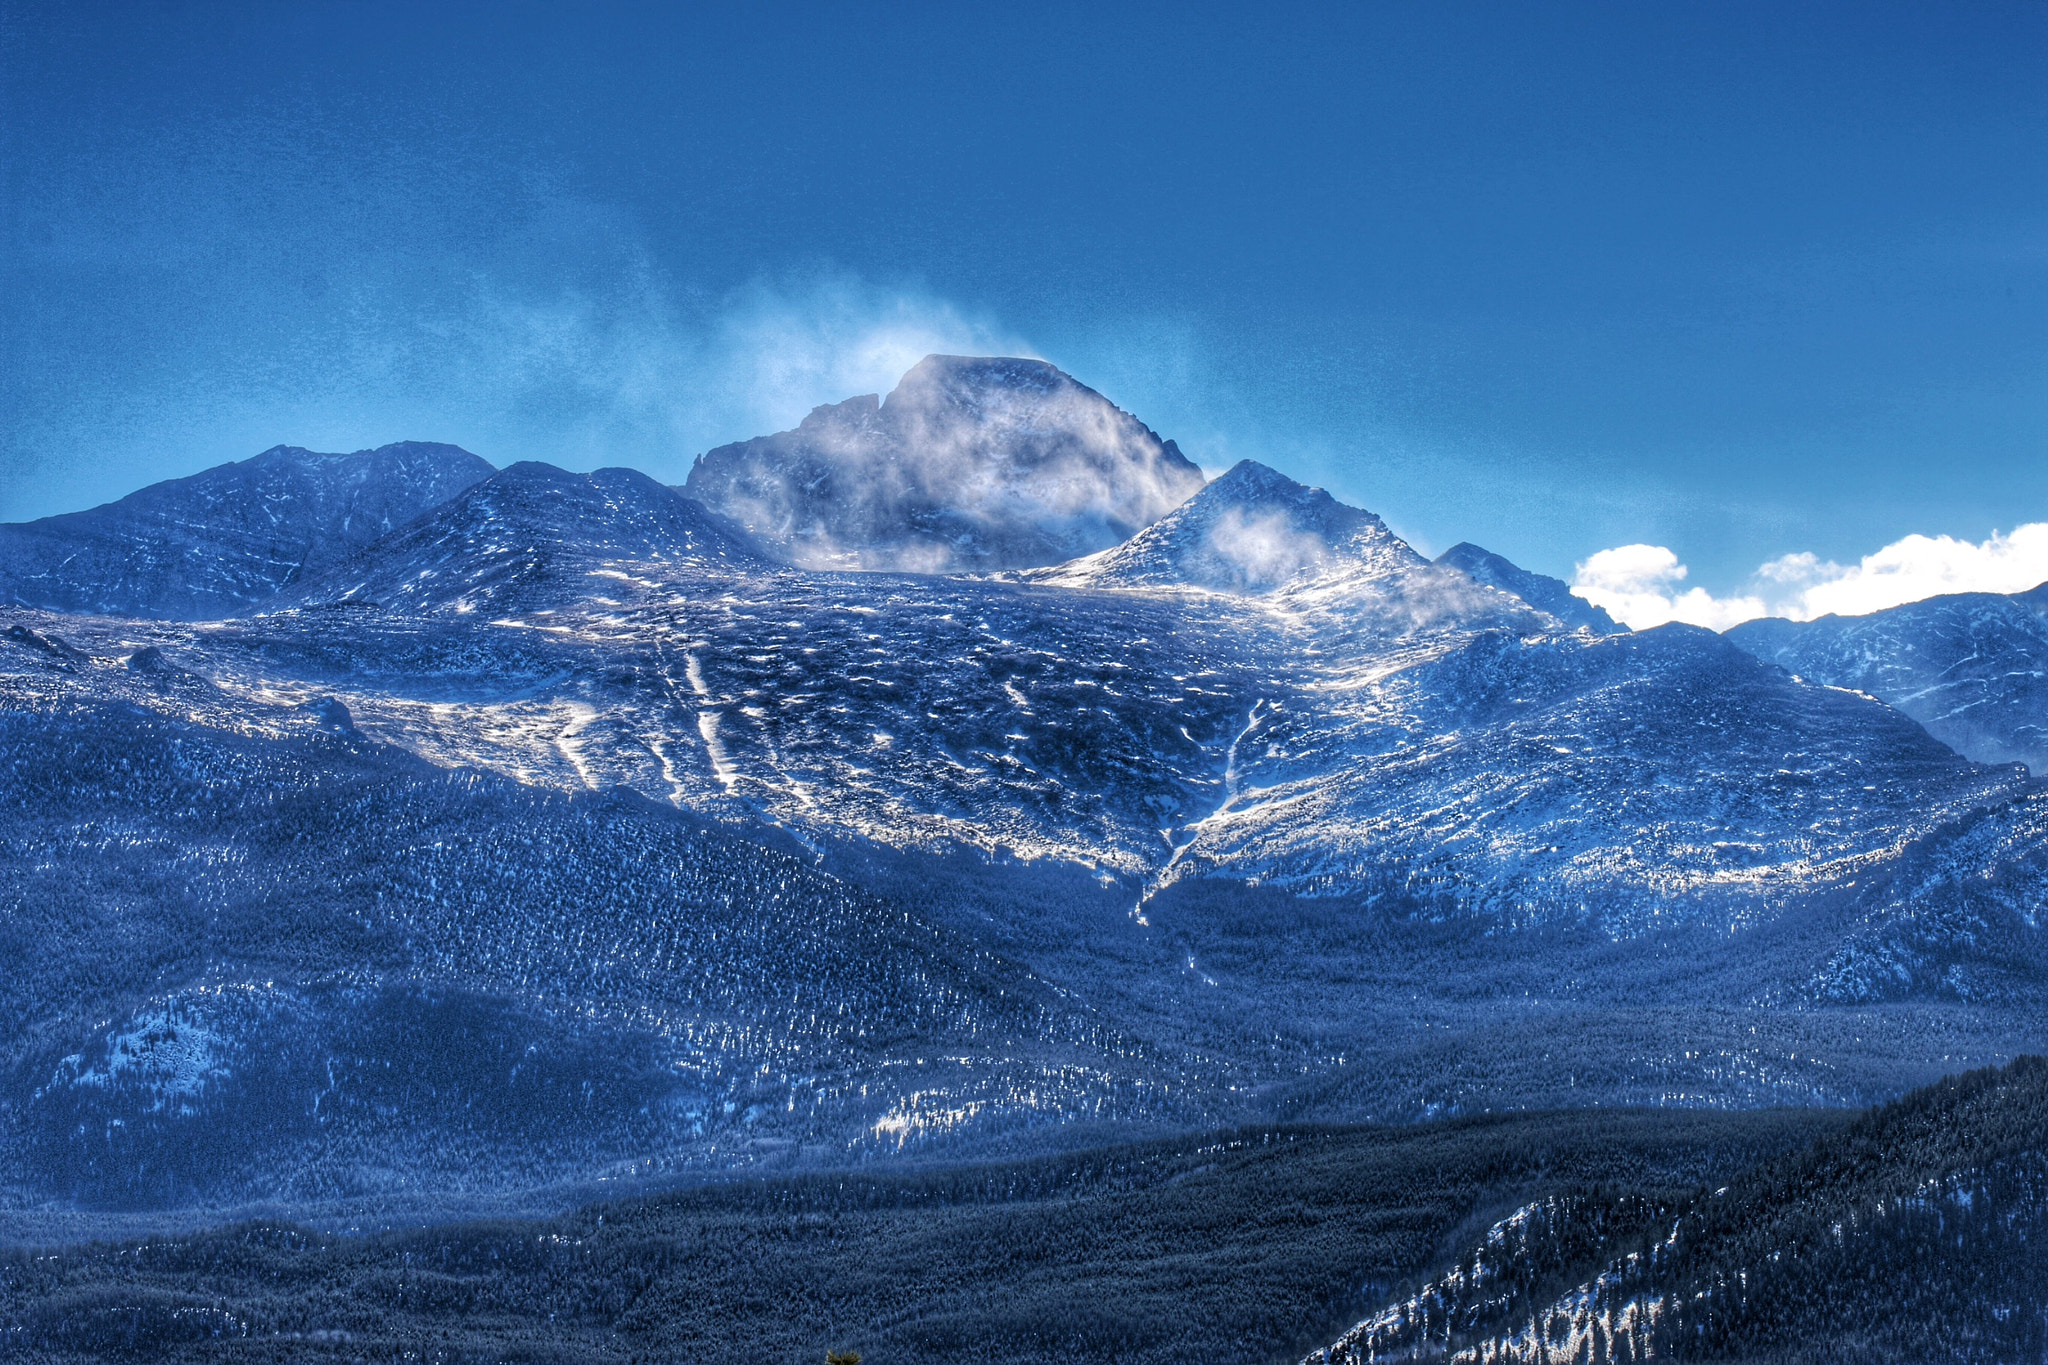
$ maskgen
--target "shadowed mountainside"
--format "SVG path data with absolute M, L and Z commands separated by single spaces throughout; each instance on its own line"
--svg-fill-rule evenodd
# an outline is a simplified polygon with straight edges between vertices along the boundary
M 569 1365 L 680 1359 L 712 1365 L 822 1358 L 828 1349 L 858 1349 L 874 1364 L 1002 1360 L 1030 1365 L 1159 1365 L 1205 1358 L 1280 1365 L 1397 1285 L 1431 1271 L 1468 1230 L 1514 1202 L 1604 1184 L 1672 1201 L 1838 1126 L 1844 1115 L 1777 1112 L 1731 1114 L 1627 1112 L 1494 1116 L 1400 1127 L 1244 1129 L 1105 1147 L 1033 1161 L 738 1182 L 639 1201 L 615 1201 L 547 1221 L 500 1221 L 363 1236 L 331 1236 L 272 1222 L 56 1251 L 0 1254 L 0 1345 L 39 1365 L 127 1352 L 161 1361 L 373 1359 L 544 1360 Z
M 1535 1201 L 1494 1226 L 1442 1276 L 1362 1322 L 1303 1365 L 1344 1365 L 1428 1355 L 1464 1365 L 1506 1365 L 1563 1360 L 1710 1359 L 1761 1362 L 2014 1362 L 2040 1359 L 2048 1343 L 2048 1143 L 2048 1059 L 2029 1057 L 1930 1086 L 1712 1190 L 1675 1202 L 1633 1191 L 1592 1190 Z

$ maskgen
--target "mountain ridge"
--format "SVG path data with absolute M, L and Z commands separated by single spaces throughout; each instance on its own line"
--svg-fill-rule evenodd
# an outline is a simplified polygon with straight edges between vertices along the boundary
M 376 541 L 284 597 L 265 605 L 371 602 L 380 605 L 473 610 L 481 606 L 500 607 L 565 575 L 621 574 L 625 566 L 676 562 L 761 567 L 768 563 L 744 533 L 686 497 L 635 470 L 612 466 L 581 475 L 537 461 L 514 463 Z
M 1628 628 L 1615 621 L 1605 610 L 1574 594 L 1564 581 L 1526 570 L 1499 555 L 1469 542 L 1461 542 L 1437 557 L 1435 564 L 1453 566 L 1480 582 L 1512 593 L 1570 626 L 1586 628 L 1602 634 L 1624 633 Z
M 2048 985 L 2039 889 L 2048 882 L 2048 811 L 2019 767 L 1970 763 L 1893 706 L 1761 660 L 1733 639 L 1685 626 L 1611 633 L 1529 603 L 1561 586 L 1475 550 L 1432 564 L 1369 512 L 1245 462 L 1117 544 L 1053 565 L 972 574 L 801 568 L 695 499 L 625 468 L 578 473 L 526 461 L 484 479 L 244 611 L 199 623 L 13 609 L 0 624 L 0 773 L 23 857 L 0 862 L 20 1027 L 0 1034 L 0 1141 L 28 1182 L 8 1198 L 178 1202 L 224 1186 L 218 1155 L 246 1137 L 240 1180 L 320 1159 L 321 1198 L 395 1178 L 495 1195 L 618 1171 L 817 1166 L 1052 1147 L 1103 1125 L 1161 1129 L 1287 1118 L 1342 1121 L 1579 1104 L 1865 1103 L 1962 1059 L 1999 1060 L 2035 1040 Z M 1034 361 L 998 384 L 997 439 L 1071 381 Z M 149 1148 L 153 1184 L 122 1186 L 75 1137 L 117 1125 Z M 589 1100 L 531 1124 L 577 1065 L 592 1067 Z M 1074 427 L 1055 424 L 1038 452 L 1065 459 Z M 832 922 L 835 947 L 804 927 L 807 905 Z M 419 1032 L 425 1091 L 403 1079 Z
M 169 619 L 209 619 L 247 608 L 349 554 L 493 473 L 490 464 L 458 447 L 428 442 L 401 442 L 348 455 L 324 454 L 282 444 L 249 459 L 147 487 L 98 508 L 0 527 L 0 593 L 20 606 Z

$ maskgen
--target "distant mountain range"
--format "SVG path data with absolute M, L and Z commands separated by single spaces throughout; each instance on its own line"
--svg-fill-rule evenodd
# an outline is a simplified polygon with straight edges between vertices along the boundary
M 1817 682 L 1869 692 L 1902 711 L 1959 752 L 1984 763 L 2025 762 L 2035 773 L 2048 773 L 2048 584 L 2009 596 L 1976 593 L 1941 596 L 1857 617 L 1827 616 L 1808 623 L 1766 618 L 1735 627 L 1728 636 L 1747 650 Z
M 1429 561 L 1374 516 L 1250 461 L 1207 484 L 1171 443 L 1041 361 L 930 357 L 888 397 L 820 410 L 797 431 L 705 454 L 682 492 L 630 470 L 491 469 L 452 447 L 399 446 L 346 458 L 281 451 L 7 534 L 9 612 L 0 644 L 0 801 L 14 857 L 0 864 L 7 1028 L 0 1028 L 0 1200 L 135 1208 L 240 1200 L 424 1199 L 749 1165 L 826 1165 L 890 1154 L 1028 1151 L 1098 1135 L 1294 1117 L 1343 1120 L 1552 1105 L 1850 1103 L 2043 1044 L 2048 806 L 2024 769 L 2022 666 L 1981 668 L 1978 706 L 1920 701 L 1995 638 L 2030 658 L 2020 598 L 1806 626 L 1625 631 L 1562 585 L 1468 544 Z

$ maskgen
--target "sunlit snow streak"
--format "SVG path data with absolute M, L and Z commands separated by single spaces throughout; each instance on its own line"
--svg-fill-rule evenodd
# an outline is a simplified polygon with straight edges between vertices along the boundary
M 704 678 L 698 658 L 695 654 L 685 654 L 685 667 L 686 677 L 696 696 L 702 699 L 709 699 L 711 694 Z
M 651 736 L 648 742 L 650 751 L 659 762 L 664 780 L 668 783 L 670 789 L 669 800 L 672 805 L 682 806 L 686 794 L 686 790 L 678 775 L 666 745 L 661 738 Z
M 585 789 L 595 789 L 600 785 L 586 761 L 578 736 L 596 719 L 596 710 L 586 703 L 568 702 L 563 704 L 569 716 L 568 723 L 556 739 L 555 746 L 574 770 Z
M 719 728 L 723 713 L 716 710 L 703 710 L 697 714 L 697 724 L 716 778 L 729 794 L 735 789 L 738 773 L 719 737 Z
M 1209 818 L 1214 819 L 1224 814 L 1239 795 L 1240 774 L 1238 765 L 1240 749 L 1244 741 L 1257 730 L 1262 720 L 1269 715 L 1266 699 L 1260 698 L 1251 708 L 1244 726 L 1233 739 L 1227 751 L 1223 778 L 1225 798 Z
M 1170 831 L 1162 831 L 1171 851 L 1167 860 L 1148 881 L 1132 914 L 1141 924 L 1149 923 L 1143 913 L 1147 904 L 1173 881 L 1175 872 L 1188 852 L 1198 841 L 1203 826 L 1224 816 L 1237 797 L 1239 788 L 1238 756 L 1241 744 L 1257 730 L 1262 721 L 1272 714 L 1266 698 L 1259 698 L 1251 707 L 1245 723 L 1228 746 L 1222 778 L 1223 798 L 1215 810 L 1189 827 L 1187 837 L 1176 845 Z

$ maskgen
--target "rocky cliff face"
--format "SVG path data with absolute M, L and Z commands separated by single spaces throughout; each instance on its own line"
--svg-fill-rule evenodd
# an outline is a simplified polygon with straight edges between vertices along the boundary
M 1097 393 L 1043 361 L 931 356 L 909 371 L 884 402 L 867 395 L 816 409 L 795 430 L 717 448 L 699 457 L 684 491 L 742 525 L 791 561 L 807 567 L 949 572 L 994 570 L 1055 563 L 1118 543 L 1172 509 L 1202 485 L 1201 473 L 1176 448 Z

